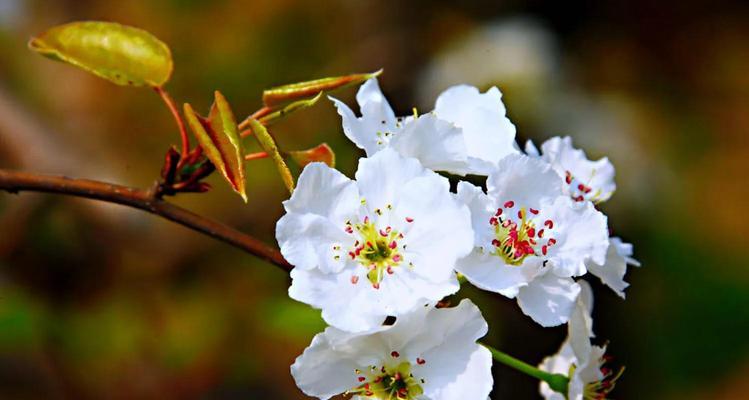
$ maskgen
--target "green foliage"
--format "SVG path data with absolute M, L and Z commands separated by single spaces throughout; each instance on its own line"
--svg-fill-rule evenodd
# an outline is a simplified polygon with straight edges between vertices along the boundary
M 381 74 L 382 70 L 372 73 L 354 74 L 343 76 L 323 78 L 309 81 L 289 84 L 268 89 L 263 92 L 263 103 L 268 107 L 274 108 L 300 99 L 310 98 L 318 95 L 323 92 L 326 92 L 349 86 L 358 84 Z
M 257 120 L 250 118 L 249 121 L 251 130 L 260 145 L 266 153 L 268 153 L 275 163 L 283 181 L 290 193 L 293 192 L 294 186 L 294 180 L 289 169 L 280 153 L 275 141 L 264 126 Z
M 184 104 L 184 113 L 193 132 L 208 158 L 227 180 L 231 186 L 246 202 L 247 200 L 245 185 L 244 166 L 244 151 L 240 139 L 235 119 L 229 104 L 221 93 L 216 90 L 215 100 L 210 110 L 209 117 L 206 119 L 197 114 L 189 104 Z
M 74 65 L 118 85 L 129 86 L 143 86 L 162 87 L 169 79 L 173 69 L 171 53 L 167 45 L 146 31 L 137 28 L 109 22 L 86 21 L 65 24 L 54 27 L 29 42 L 29 48 L 47 57 Z
M 323 92 L 321 91 L 314 97 L 310 99 L 299 100 L 291 103 L 263 117 L 259 118 L 259 121 L 264 125 L 269 125 L 276 122 L 286 116 L 292 113 L 312 106 L 316 104 L 322 96 Z

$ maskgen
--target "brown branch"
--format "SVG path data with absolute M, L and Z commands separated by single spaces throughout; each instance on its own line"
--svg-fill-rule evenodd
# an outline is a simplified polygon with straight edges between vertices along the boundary
M 4 170 L 0 169 L 0 190 L 12 193 L 17 193 L 21 191 L 33 191 L 68 195 L 104 201 L 128 206 L 154 214 L 234 246 L 271 263 L 288 272 L 293 267 L 286 261 L 278 250 L 249 235 L 243 233 L 217 221 L 212 220 L 160 199 L 155 196 L 153 190 L 145 190 L 90 180 L 51 176 L 15 171 Z

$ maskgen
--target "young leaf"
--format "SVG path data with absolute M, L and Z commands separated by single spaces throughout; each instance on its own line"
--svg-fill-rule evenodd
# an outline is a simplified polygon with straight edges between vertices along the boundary
M 274 139 L 260 122 L 254 119 L 249 119 L 250 128 L 261 147 L 274 161 L 283 181 L 290 193 L 293 192 L 294 186 L 294 180 L 284 160 L 279 151 Z
M 299 100 L 291 103 L 278 110 L 258 119 L 258 121 L 267 126 L 272 124 L 276 122 L 282 118 L 296 111 L 306 108 L 310 107 L 317 103 L 322 96 L 323 92 L 321 91 L 314 97 L 310 99 Z
M 197 114 L 189 104 L 184 104 L 184 113 L 191 128 L 207 157 L 226 179 L 234 190 L 247 202 L 244 172 L 244 151 L 239 136 L 234 116 L 226 100 L 222 94 L 216 91 L 214 101 L 207 119 Z
M 289 84 L 268 89 L 263 92 L 263 103 L 268 107 L 275 108 L 294 101 L 301 99 L 309 98 L 317 95 L 321 92 L 327 92 L 351 85 L 358 84 L 381 74 L 382 70 L 372 73 L 354 74 L 343 76 L 325 78 L 309 81 Z
M 312 162 L 323 162 L 332 168 L 335 166 L 335 154 L 331 148 L 325 143 L 323 143 L 315 147 L 307 150 L 291 151 L 287 153 L 289 157 L 297 163 L 301 168 Z
M 116 84 L 126 86 L 143 86 L 162 87 L 169 79 L 174 68 L 169 47 L 151 34 L 141 29 L 110 22 L 84 21 L 55 26 L 37 37 L 32 38 L 28 44 L 31 49 L 47 57 L 72 64 Z

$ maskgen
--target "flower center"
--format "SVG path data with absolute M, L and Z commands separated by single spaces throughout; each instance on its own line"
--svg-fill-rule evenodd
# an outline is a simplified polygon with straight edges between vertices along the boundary
M 611 359 L 605 355 L 602 357 L 603 363 L 600 369 L 604 377 L 601 380 L 587 383 L 584 388 L 583 393 L 583 400 L 606 400 L 609 393 L 614 390 L 617 380 L 620 378 L 624 371 L 624 366 L 615 372 L 603 365 Z M 569 372 L 569 376 L 572 376 L 576 368 L 575 364 L 571 364 Z
M 425 383 L 424 379 L 417 380 L 411 372 L 411 365 L 407 362 L 402 362 L 395 366 L 383 366 L 379 368 L 372 366 L 365 371 L 356 370 L 361 385 L 348 391 L 348 393 L 370 398 L 374 399 L 403 400 L 411 400 L 417 398 L 424 393 L 421 384 Z
M 406 246 L 402 243 L 404 237 L 402 233 L 390 226 L 378 229 L 377 225 L 366 216 L 363 221 L 359 223 L 346 222 L 345 231 L 356 238 L 354 245 L 347 254 L 350 258 L 357 261 L 368 270 L 367 278 L 375 289 L 378 289 L 385 274 L 394 274 L 394 268 L 399 266 L 404 260 L 402 253 Z M 359 277 L 355 275 L 352 279 L 352 283 L 357 283 Z M 376 215 L 382 215 L 381 209 L 375 209 Z M 412 218 L 407 218 L 407 222 L 412 222 Z
M 491 254 L 501 257 L 506 264 L 516 266 L 521 265 L 526 257 L 532 255 L 547 255 L 548 249 L 557 242 L 549 233 L 554 227 L 554 222 L 550 220 L 541 221 L 535 216 L 539 214 L 539 210 L 531 208 L 527 209 L 523 207 L 516 206 L 514 201 L 508 199 L 489 220 L 489 224 L 494 228 L 494 238 L 491 242 L 495 249 Z
M 569 188 L 570 195 L 575 202 L 582 202 L 587 200 L 598 204 L 604 197 L 604 193 L 599 189 L 593 190 L 593 188 L 587 184 L 575 178 L 575 177 L 568 169 L 565 173 L 565 181 Z M 595 169 L 592 173 L 595 174 Z

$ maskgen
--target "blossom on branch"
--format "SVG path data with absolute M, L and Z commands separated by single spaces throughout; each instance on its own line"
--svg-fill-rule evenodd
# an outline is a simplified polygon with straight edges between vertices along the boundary
M 562 345 L 558 353 L 543 360 L 539 367 L 543 371 L 565 375 L 569 377 L 568 391 L 564 394 L 553 391 L 548 384 L 542 381 L 539 387 L 541 395 L 548 400 L 605 400 L 607 396 L 614 388 L 616 382 L 623 372 L 623 368 L 615 372 L 605 366 L 609 358 L 606 354 L 606 346 L 594 346 L 589 341 L 593 337 L 591 313 L 593 304 L 592 291 L 586 282 L 580 282 L 581 291 L 576 302 L 574 313 L 568 324 L 568 337 Z
M 511 298 L 517 298 L 522 311 L 543 326 L 554 326 L 567 322 L 580 289 L 572 278 L 586 273 L 586 261 L 604 264 L 608 243 L 607 218 L 588 202 L 580 204 L 561 194 L 562 179 L 546 162 L 522 155 L 511 155 L 504 158 L 487 179 L 487 193 L 465 181 L 458 184 L 458 197 L 467 204 L 471 212 L 476 245 L 472 253 L 458 262 L 457 269 L 473 284 L 483 289 L 493 291 Z
M 369 158 L 361 158 L 355 181 L 322 163 L 312 163 L 303 170 L 296 189 L 290 199 L 283 203 L 287 213 L 277 223 L 276 234 L 283 256 L 294 266 L 289 294 L 293 298 L 321 309 L 326 322 L 340 329 L 353 332 L 367 330 L 380 326 L 387 316 L 398 316 L 427 301 L 437 301 L 459 289 L 454 269 L 456 260 L 470 252 L 474 244 L 469 209 L 450 193 L 448 180 L 425 168 L 416 159 L 403 157 L 391 149 L 384 149 Z
M 492 389 L 493 379 L 491 373 L 492 357 L 490 351 L 475 342 L 487 333 L 487 324 L 477 307 L 469 300 L 464 300 L 455 308 L 434 308 L 433 304 L 419 305 L 409 312 L 400 316 L 392 326 L 381 326 L 365 332 L 351 333 L 332 327 L 315 336 L 310 345 L 291 367 L 291 372 L 299 388 L 308 395 L 324 399 L 343 393 L 353 394 L 355 399 L 381 399 L 400 400 L 423 399 L 460 400 L 486 399 Z
M 495 86 L 482 94 L 475 87 L 460 85 L 449 88 L 438 97 L 434 111 L 426 114 L 403 117 L 397 117 L 379 87 L 375 78 L 367 80 L 356 95 L 362 117 L 357 117 L 351 109 L 341 101 L 331 98 L 341 115 L 344 132 L 349 139 L 370 156 L 385 148 L 392 148 L 404 156 L 417 158 L 425 167 L 437 171 L 444 171 L 460 175 L 472 174 L 486 175 L 505 155 L 519 153 L 515 140 L 515 127 L 506 116 L 506 111 L 501 99 L 501 92 Z

